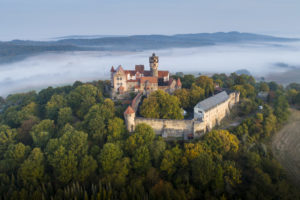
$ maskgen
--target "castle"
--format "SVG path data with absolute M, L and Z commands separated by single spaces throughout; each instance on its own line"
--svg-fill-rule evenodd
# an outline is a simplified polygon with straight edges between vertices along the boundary
M 179 78 L 177 80 L 170 78 L 170 74 L 169 71 L 159 71 L 158 68 L 159 58 L 154 52 L 150 58 L 149 56 L 150 70 L 151 71 L 145 70 L 144 65 L 136 65 L 134 70 L 124 70 L 120 65 L 116 70 L 112 65 L 111 72 L 111 95 L 113 99 L 117 98 L 119 99 L 126 98 L 130 92 L 143 92 L 144 94 L 148 94 L 159 89 L 171 93 L 175 91 L 176 89 L 180 89 L 182 84 Z
M 136 115 L 137 110 L 143 94 L 139 93 L 134 99 L 131 104 L 124 113 L 127 130 L 132 133 L 135 129 L 136 125 L 143 123 L 147 124 L 153 128 L 157 135 L 160 135 L 165 138 L 169 137 L 182 138 L 186 139 L 189 138 L 198 138 L 204 135 L 208 131 L 212 130 L 215 126 L 220 125 L 221 121 L 230 113 L 230 109 L 239 101 L 240 92 L 232 92 L 229 94 L 227 94 L 226 90 L 199 102 L 194 108 L 194 118 L 191 120 L 182 120 L 160 119 L 154 119 L 138 117 Z

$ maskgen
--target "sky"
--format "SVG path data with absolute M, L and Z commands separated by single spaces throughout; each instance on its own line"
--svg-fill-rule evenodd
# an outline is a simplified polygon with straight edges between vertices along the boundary
M 147 34 L 164 34 L 168 35 L 180 33 L 191 33 L 227 31 L 236 31 L 268 34 L 273 35 L 295 37 L 300 37 L 300 0 L 151 0 L 51 0 L 0 0 L 0 41 L 6 41 L 16 39 L 47 40 L 56 37 L 71 35 L 124 35 Z

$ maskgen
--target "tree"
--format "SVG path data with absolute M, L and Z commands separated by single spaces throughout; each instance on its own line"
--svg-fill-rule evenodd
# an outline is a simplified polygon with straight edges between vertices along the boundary
M 270 90 L 269 85 L 268 84 L 264 82 L 260 82 L 259 85 L 259 90 L 265 92 L 269 92 Z
M 185 74 L 183 78 L 181 78 L 182 86 L 182 88 L 186 88 L 187 89 L 191 88 L 192 85 L 195 81 L 195 76 L 193 75 L 187 74 L 186 76 Z
M 212 180 L 214 176 L 215 166 L 211 156 L 206 153 L 201 153 L 197 158 L 193 160 L 191 165 L 192 171 L 192 178 L 195 184 L 199 185 L 201 188 L 201 186 L 205 186 Z
M 205 90 L 198 86 L 194 84 L 193 84 L 190 90 L 190 108 L 193 108 L 197 103 L 205 98 Z
M 67 104 L 65 97 L 62 95 L 61 95 L 56 94 L 51 97 L 50 101 L 48 101 L 45 108 L 46 110 L 46 114 L 47 118 L 51 119 L 56 121 L 58 116 L 59 109 L 60 109 L 66 106 Z
M 9 126 L 5 125 L 0 125 L 0 161 L 3 156 L 4 152 L 5 152 L 9 145 L 16 143 L 16 140 L 15 140 L 17 133 L 15 129 L 11 129 Z
M 10 144 L 4 154 L 3 159 L 0 163 L 0 168 L 2 172 L 12 172 L 18 168 L 21 163 L 25 160 L 27 156 L 30 151 L 30 147 L 25 145 L 21 143 L 17 143 L 19 144 Z
M 205 93 L 205 97 L 209 97 L 209 96 L 213 95 L 214 91 L 214 84 L 213 79 L 206 76 L 202 76 L 198 77 L 195 81 L 195 84 L 200 87 L 204 89 Z
M 148 170 L 151 166 L 151 160 L 149 151 L 147 147 L 145 146 L 140 146 L 136 151 L 134 155 L 133 154 L 132 162 L 132 166 L 135 171 L 139 174 L 142 174 Z
M 87 155 L 88 146 L 88 142 L 87 140 L 88 136 L 85 132 L 75 130 L 71 125 L 67 124 L 62 131 L 62 135 L 58 138 L 50 140 L 46 148 L 47 156 L 48 161 L 53 168 L 55 176 L 62 184 L 65 184 L 72 180 L 83 181 L 94 172 L 97 167 L 96 161 L 92 157 Z
M 150 96 L 144 100 L 140 108 L 140 114 L 145 117 L 150 118 L 171 119 L 183 119 L 182 111 L 181 110 L 179 101 L 177 97 L 169 95 L 169 94 L 161 90 L 159 90 L 150 94 Z
M 112 183 L 117 186 L 123 185 L 125 183 L 126 177 L 128 173 L 129 163 L 129 158 L 123 158 L 123 153 L 120 147 L 116 144 L 110 143 L 106 143 L 103 148 L 100 155 L 99 159 L 101 167 L 101 171 L 100 172 L 104 178 L 108 183 Z
M 88 112 L 91 107 L 102 100 L 102 95 L 100 91 L 94 86 L 89 84 L 85 84 L 77 87 L 72 91 L 70 93 L 67 97 L 68 101 L 68 103 L 72 109 L 79 118 L 83 119 L 84 115 Z
M 47 143 L 49 139 L 53 137 L 55 129 L 54 121 L 52 120 L 47 119 L 42 121 L 38 124 L 37 124 L 32 127 L 32 131 L 30 133 L 31 136 L 34 144 L 38 147 L 44 147 Z
M 179 99 L 180 105 L 182 108 L 186 109 L 190 108 L 191 104 L 190 106 L 190 95 L 188 90 L 186 89 L 179 89 L 174 91 L 174 96 L 175 96 Z
M 277 121 L 279 122 L 279 126 L 280 125 L 287 120 L 289 113 L 289 109 L 288 111 L 289 105 L 287 100 L 284 95 L 278 94 L 275 100 L 274 107 L 274 113 L 277 118 Z
M 44 156 L 40 148 L 34 148 L 31 152 L 29 156 L 21 165 L 18 171 L 18 177 L 26 187 L 31 185 L 34 186 L 38 186 L 39 184 L 43 182 L 44 176 L 44 167 L 45 169 L 44 162 Z
M 116 117 L 112 119 L 109 119 L 108 124 L 108 132 L 107 141 L 110 142 L 118 140 L 122 140 L 120 139 L 124 138 L 126 132 L 126 128 L 123 120 L 119 118 Z
M 225 130 L 213 130 L 205 135 L 204 140 L 204 141 L 210 148 L 213 152 L 217 152 L 221 154 L 224 154 L 228 152 L 237 152 L 239 147 L 239 141 L 236 136 L 230 133 L 229 131 Z
M 115 162 L 123 157 L 123 153 L 119 146 L 115 144 L 111 143 L 106 143 L 103 148 L 100 155 L 100 160 L 101 168 L 104 174 L 109 173 L 110 173 L 113 171 Z
M 263 120 L 264 118 L 263 123 L 264 133 L 265 137 L 269 137 L 271 133 L 275 132 L 276 128 L 276 124 L 277 120 L 274 114 L 273 115 L 273 111 L 271 107 L 267 105 L 264 105 L 263 116 L 264 114 Z
M 164 152 L 166 148 L 166 143 L 161 137 L 159 140 L 155 140 L 150 146 L 149 148 L 151 156 L 151 157 L 155 166 L 159 166 L 161 160 Z
M 57 123 L 59 127 L 63 127 L 64 126 L 68 123 L 72 123 L 73 119 L 72 110 L 70 107 L 63 107 L 65 108 L 60 108 L 58 112 L 58 114 Z
M 182 156 L 182 150 L 177 146 L 170 150 L 166 150 L 164 153 L 164 155 L 161 164 L 160 169 L 165 172 L 170 176 L 175 173 L 178 168 L 180 164 L 180 162 L 179 162 Z
M 126 148 L 128 152 L 130 155 L 134 155 L 138 147 L 143 146 L 149 147 L 153 142 L 155 138 L 155 133 L 153 129 L 149 125 L 145 124 L 138 124 L 136 127 L 134 134 L 133 134 L 127 139 L 126 144 Z
M 91 107 L 89 111 L 84 118 L 83 124 L 85 129 L 86 130 L 87 130 L 90 135 L 90 137 L 94 139 L 96 143 L 102 144 L 105 142 L 108 130 L 107 131 L 109 120 L 110 120 L 114 118 L 114 104 L 111 100 L 107 99 L 106 99 L 103 104 L 97 104 Z

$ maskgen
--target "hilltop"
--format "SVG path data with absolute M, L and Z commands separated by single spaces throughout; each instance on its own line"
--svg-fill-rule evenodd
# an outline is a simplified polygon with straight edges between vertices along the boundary
M 155 49 L 180 48 L 185 48 L 206 46 L 210 46 L 219 44 L 257 42 L 290 42 L 300 40 L 295 38 L 288 38 L 276 37 L 265 35 L 235 32 L 219 32 L 215 33 L 205 33 L 187 34 L 165 35 L 143 35 L 121 36 L 80 36 L 76 35 L 72 36 L 59 37 L 54 41 L 42 41 L 20 40 L 14 40 L 6 42 L 0 42 L 0 63 L 14 61 L 18 59 L 21 59 L 27 56 L 45 52 L 77 51 L 139 51 Z

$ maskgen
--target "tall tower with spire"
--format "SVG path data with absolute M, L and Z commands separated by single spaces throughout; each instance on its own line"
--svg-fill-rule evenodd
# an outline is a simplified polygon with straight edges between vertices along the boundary
M 152 76 L 157 77 L 158 77 L 158 67 L 159 57 L 154 54 L 156 53 L 153 53 L 151 57 L 149 57 L 150 68 L 152 73 Z

